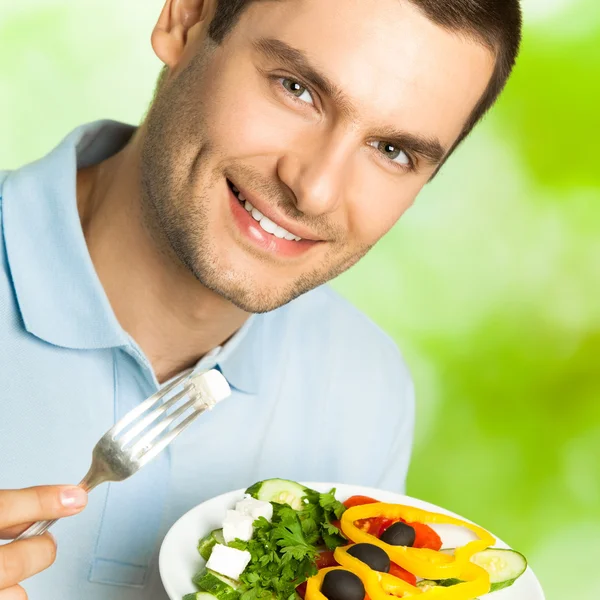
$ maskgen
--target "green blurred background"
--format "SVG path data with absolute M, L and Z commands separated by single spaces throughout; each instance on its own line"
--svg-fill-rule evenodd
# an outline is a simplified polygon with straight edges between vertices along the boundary
M 500 103 L 392 232 L 359 266 L 336 282 L 337 287 L 397 339 L 414 374 L 418 393 L 418 430 L 408 492 L 462 513 L 499 533 L 509 543 L 525 552 L 542 580 L 548 599 L 599 600 L 600 586 L 595 570 L 600 554 L 600 306 L 600 168 L 598 164 L 600 128 L 600 5 L 597 0 L 525 0 L 526 38 L 518 68 Z M 150 99 L 159 65 L 149 46 L 149 35 L 163 0 L 0 0 L 0 167 L 10 169 L 46 153 L 76 124 L 104 117 L 139 123 Z

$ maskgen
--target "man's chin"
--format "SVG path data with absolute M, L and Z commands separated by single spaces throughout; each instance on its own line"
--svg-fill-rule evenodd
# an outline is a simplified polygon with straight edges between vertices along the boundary
M 246 274 L 222 273 L 218 274 L 214 272 L 208 274 L 197 268 L 194 273 L 195 277 L 207 288 L 243 311 L 252 314 L 258 314 L 270 312 L 287 304 L 308 290 L 299 285 L 291 283 L 286 287 L 280 284 L 274 285 L 272 281 L 257 281 Z
M 300 293 L 293 295 L 283 295 L 270 293 L 266 293 L 262 290 L 259 292 L 249 290 L 238 287 L 234 289 L 214 289 L 215 292 L 235 306 L 245 312 L 252 314 L 258 314 L 267 313 L 277 309 L 289 303 L 300 295 Z

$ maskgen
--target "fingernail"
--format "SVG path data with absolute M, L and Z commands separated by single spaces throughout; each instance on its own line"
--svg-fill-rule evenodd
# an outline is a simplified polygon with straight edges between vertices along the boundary
M 77 487 L 67 489 L 63 490 L 60 495 L 61 504 L 66 508 L 70 509 L 74 509 L 81 508 L 85 506 L 87 501 L 87 494 L 81 488 Z

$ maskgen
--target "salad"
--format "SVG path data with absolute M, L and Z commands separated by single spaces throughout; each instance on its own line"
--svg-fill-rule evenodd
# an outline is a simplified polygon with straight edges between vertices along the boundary
M 470 600 L 510 586 L 527 570 L 527 561 L 523 555 L 513 550 L 494 548 L 495 538 L 482 528 L 457 518 L 400 504 L 384 503 L 366 496 L 353 496 L 342 502 L 335 497 L 336 489 L 321 494 L 296 482 L 280 479 L 271 479 L 257 483 L 246 490 L 245 496 L 227 514 L 221 527 L 209 533 L 198 542 L 198 552 L 208 562 L 192 579 L 197 591 L 184 596 L 183 600 L 388 600 L 417 596 L 425 600 Z M 445 548 L 434 528 L 435 524 L 460 526 L 473 533 L 477 538 L 458 548 Z

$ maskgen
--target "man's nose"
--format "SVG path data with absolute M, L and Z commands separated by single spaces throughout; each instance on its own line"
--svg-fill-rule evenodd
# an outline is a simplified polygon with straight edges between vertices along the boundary
M 301 148 L 289 150 L 282 155 L 278 162 L 277 169 L 280 180 L 292 191 L 295 198 L 296 208 L 305 215 L 318 216 L 333 213 L 340 205 L 344 195 L 344 189 L 348 184 L 352 158 L 351 141 L 343 140 L 338 137 L 331 136 L 312 144 L 305 140 Z

